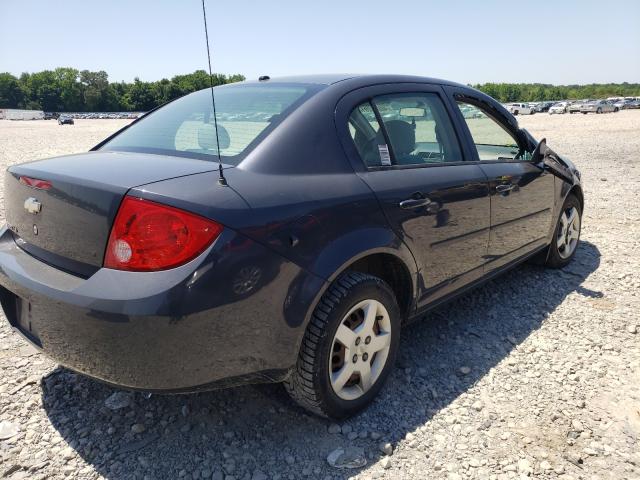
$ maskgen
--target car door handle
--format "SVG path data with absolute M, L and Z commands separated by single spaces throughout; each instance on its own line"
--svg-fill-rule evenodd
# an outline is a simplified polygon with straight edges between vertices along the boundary
M 517 186 L 514 184 L 500 184 L 495 187 L 497 193 L 504 193 L 512 190 Z
M 404 200 L 399 203 L 399 206 L 404 209 L 412 209 L 421 207 L 429 205 L 431 202 L 430 198 L 412 198 Z

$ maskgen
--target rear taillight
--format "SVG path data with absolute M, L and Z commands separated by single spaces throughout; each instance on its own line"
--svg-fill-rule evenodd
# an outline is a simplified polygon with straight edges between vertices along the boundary
M 38 189 L 47 190 L 51 189 L 52 186 L 50 182 L 46 180 L 37 179 L 25 176 L 21 176 L 19 180 L 21 184 Z
M 190 261 L 203 251 L 219 236 L 223 229 L 221 225 L 213 221 L 180 209 L 143 199 L 127 196 L 123 201 L 116 216 L 110 235 L 105 256 L 104 266 L 113 269 L 137 271 L 152 271 L 173 268 Z

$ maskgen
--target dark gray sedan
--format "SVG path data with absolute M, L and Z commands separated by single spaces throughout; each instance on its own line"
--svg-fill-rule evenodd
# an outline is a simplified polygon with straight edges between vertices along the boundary
M 4 196 L 7 224 L 0 232 L 0 301 L 10 325 L 27 340 L 62 365 L 110 384 L 151 392 L 187 392 L 257 382 L 283 382 L 295 400 L 317 414 L 337 418 L 349 417 L 372 401 L 388 376 L 400 346 L 400 328 L 435 307 L 530 258 L 557 269 L 573 259 L 579 242 L 584 199 L 578 169 L 519 127 L 514 117 L 492 98 L 465 86 L 441 80 L 404 76 L 331 76 L 327 75 L 241 83 L 215 88 L 216 118 L 213 114 L 211 89 L 196 92 L 152 111 L 85 153 L 15 165 L 6 171 Z

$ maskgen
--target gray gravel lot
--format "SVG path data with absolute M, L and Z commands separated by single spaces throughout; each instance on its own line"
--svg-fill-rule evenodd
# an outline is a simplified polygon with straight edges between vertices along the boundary
M 253 386 L 187 396 L 146 396 L 121 392 L 61 368 L 29 347 L 0 318 L 0 479 L 72 478 L 145 479 L 161 478 L 246 480 L 315 478 L 466 479 L 560 478 L 565 479 L 640 479 L 640 115 L 640 110 L 604 115 L 537 115 L 518 118 L 538 138 L 546 137 L 551 147 L 574 160 L 584 175 L 586 203 L 581 244 L 574 263 L 561 272 L 526 264 L 433 312 L 426 321 L 409 326 L 403 333 L 399 363 L 385 390 L 370 409 L 339 426 L 306 414 L 292 403 L 278 385 Z M 0 122 L 0 163 L 2 167 L 31 159 L 86 150 L 127 121 L 109 120 L 77 120 L 75 126 L 59 126 L 53 122 Z M 326 457 L 340 447 L 364 467 L 341 469 L 329 465 Z

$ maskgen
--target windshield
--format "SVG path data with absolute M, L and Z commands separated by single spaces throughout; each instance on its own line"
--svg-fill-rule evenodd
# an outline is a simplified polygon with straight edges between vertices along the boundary
M 215 88 L 216 115 L 218 128 L 217 136 L 214 124 L 211 90 L 207 89 L 196 92 L 172 102 L 143 118 L 102 146 L 101 150 L 129 151 L 180 156 L 210 160 L 217 160 L 217 143 L 219 142 L 221 157 L 225 163 L 235 165 L 280 122 L 299 105 L 321 87 L 296 84 L 277 84 L 273 85 L 238 85 Z

